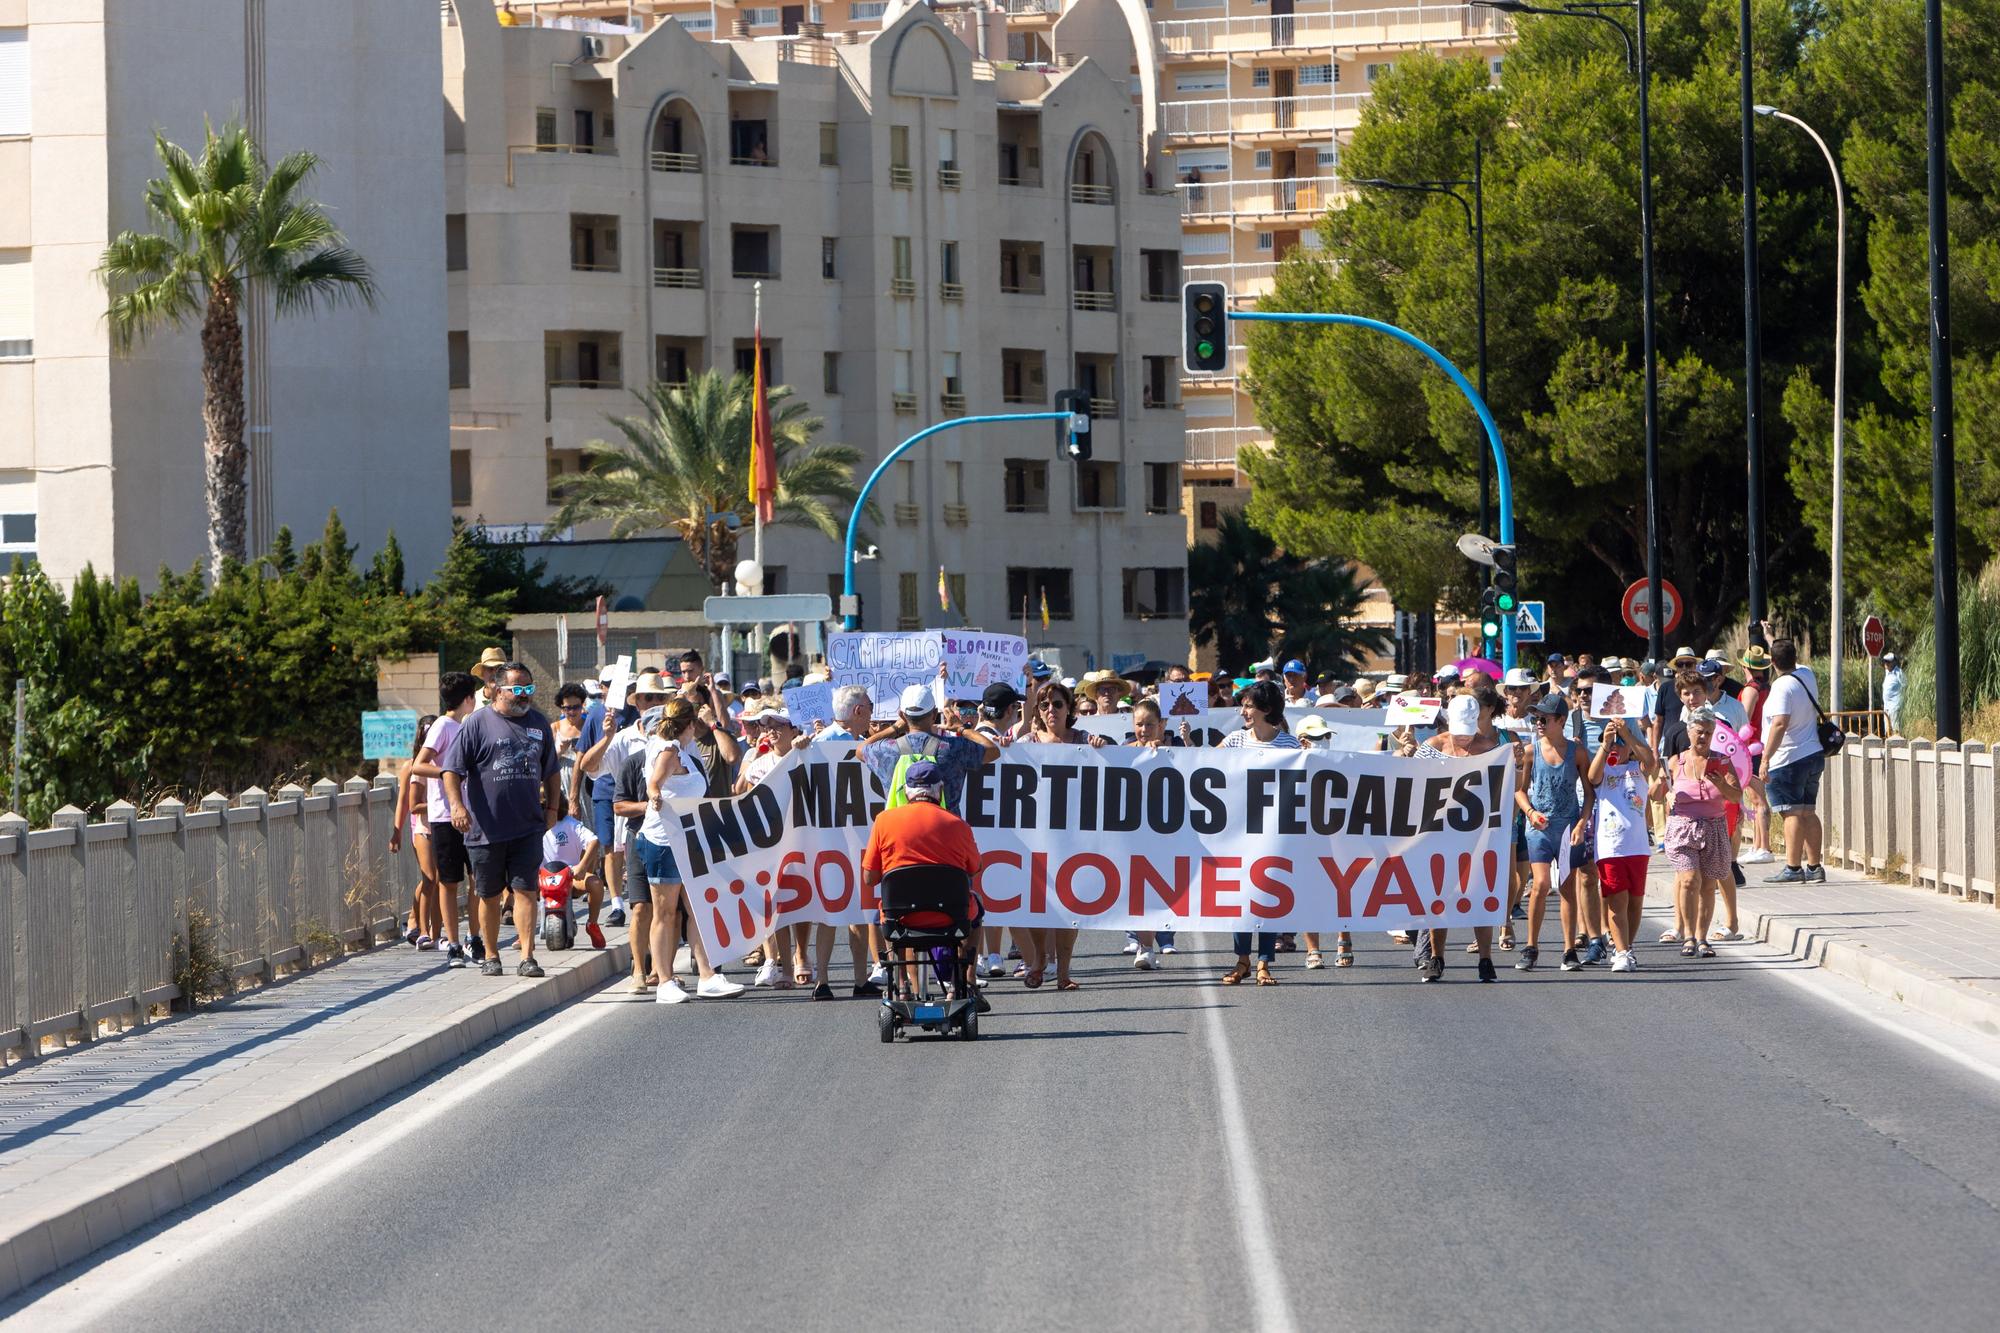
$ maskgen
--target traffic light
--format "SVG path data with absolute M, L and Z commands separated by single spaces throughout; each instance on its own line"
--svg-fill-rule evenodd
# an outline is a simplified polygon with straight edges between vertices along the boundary
M 1519 607 L 1516 548 L 1512 545 L 1496 545 L 1492 550 L 1494 572 L 1491 579 L 1491 587 L 1497 593 L 1496 610 L 1505 615 L 1513 615 Z
M 1482 591 L 1480 605 L 1481 637 L 1490 642 L 1502 639 L 1504 627 L 1499 606 L 1500 594 L 1496 588 L 1489 586 Z
M 1054 400 L 1056 410 L 1069 413 L 1068 421 L 1058 423 L 1058 438 L 1068 458 L 1077 462 L 1088 461 L 1092 455 L 1090 396 L 1087 391 L 1079 389 L 1067 389 L 1056 392 Z
M 1227 288 L 1220 282 L 1189 282 L 1183 288 L 1184 342 L 1184 367 L 1191 372 L 1221 372 L 1227 368 L 1228 358 L 1227 334 Z

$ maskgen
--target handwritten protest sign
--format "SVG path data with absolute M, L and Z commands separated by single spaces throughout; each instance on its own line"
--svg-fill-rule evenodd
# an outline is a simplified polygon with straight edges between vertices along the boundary
M 1015 745 L 994 765 L 975 768 L 967 778 L 961 810 L 976 835 L 981 867 L 975 882 L 991 925 L 1099 929 L 1381 930 L 1497 924 L 1504 919 L 1512 815 L 1514 749 L 1419 763 L 1377 754 Z M 692 917 L 713 960 L 734 959 L 777 930 L 794 923 L 859 924 L 873 919 L 880 898 L 861 884 L 860 868 L 872 822 L 886 804 L 881 778 L 841 744 L 793 750 L 749 793 L 714 801 L 673 801 L 669 823 Z
M 1419 697 L 1392 703 L 1386 710 L 1385 721 L 1392 726 L 1421 726 L 1435 724 L 1443 705 L 1443 699 L 1435 697 Z
M 839 632 L 829 635 L 827 653 L 831 681 L 835 686 L 860 685 L 869 690 L 877 719 L 895 716 L 902 691 L 911 684 L 931 685 L 944 658 L 942 638 L 938 631 L 896 632 Z
M 1180 720 L 1197 718 L 1208 711 L 1209 683 L 1200 681 L 1161 682 L 1158 697 L 1163 720 L 1171 727 Z
M 831 723 L 833 719 L 832 700 L 833 686 L 829 681 L 795 686 L 782 693 L 781 700 L 794 725 L 809 734 L 816 722 Z
M 991 684 L 1002 683 L 1019 687 L 1025 674 L 1028 651 L 1027 640 L 1017 635 L 956 630 L 943 630 L 938 632 L 947 668 L 946 684 L 949 697 L 956 700 L 977 700 Z
M 1589 715 L 1597 719 L 1628 719 L 1646 717 L 1644 687 L 1609 684 L 1592 684 Z

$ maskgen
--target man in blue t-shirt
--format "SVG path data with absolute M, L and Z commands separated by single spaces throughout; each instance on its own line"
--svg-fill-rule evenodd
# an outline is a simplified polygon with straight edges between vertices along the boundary
M 481 939 L 488 945 L 481 972 L 489 977 L 503 974 L 498 955 L 502 897 L 511 891 L 521 960 L 516 973 L 527 978 L 545 975 L 533 956 L 536 895 L 544 832 L 555 823 L 560 807 L 560 769 L 551 727 L 530 702 L 535 688 L 530 670 L 520 663 L 509 663 L 497 673 L 492 704 L 469 717 L 452 741 L 442 766 L 443 782 L 451 823 L 463 836 L 471 870 Z
M 615 775 L 611 765 L 600 764 L 595 777 L 587 776 L 580 761 L 574 790 L 569 794 L 572 808 L 583 818 L 586 811 L 592 830 L 605 852 L 606 880 L 613 888 L 611 910 L 606 921 L 614 927 L 626 924 L 625 902 L 618 890 L 624 883 L 620 873 L 625 855 L 617 840 L 613 810 Z M 608 738 L 636 721 L 643 708 L 665 701 L 661 693 L 642 698 L 635 687 L 621 709 L 607 715 L 607 701 L 600 697 L 587 709 L 581 734 L 574 749 L 580 758 L 593 758 L 592 751 Z M 653 673 L 642 673 L 642 683 Z

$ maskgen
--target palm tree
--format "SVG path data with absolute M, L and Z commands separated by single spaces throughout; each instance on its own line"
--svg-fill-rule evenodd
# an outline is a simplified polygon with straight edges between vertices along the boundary
M 1351 564 L 1307 560 L 1280 551 L 1274 540 L 1238 513 L 1227 513 L 1221 518 L 1215 543 L 1189 548 L 1190 629 L 1198 645 L 1216 645 L 1221 670 L 1237 670 L 1271 652 L 1275 643 L 1284 654 L 1302 656 L 1321 669 L 1361 664 L 1370 653 L 1385 649 L 1391 637 L 1384 631 L 1355 626 L 1350 622 L 1359 613 L 1363 591 Z
M 147 183 L 145 203 L 160 232 L 121 232 L 102 252 L 98 273 L 110 296 L 107 317 L 114 348 L 123 355 L 157 330 L 198 322 L 201 330 L 205 475 L 210 575 L 218 578 L 225 560 L 245 560 L 246 450 L 244 440 L 244 360 L 241 307 L 251 283 L 268 291 L 280 316 L 353 301 L 372 305 L 376 290 L 367 263 L 349 247 L 321 204 L 298 194 L 319 163 L 310 152 L 293 152 L 268 169 L 258 146 L 241 124 L 229 123 L 219 132 L 208 126 L 199 161 L 156 132 L 155 148 L 165 174 Z
M 656 381 L 634 395 L 645 409 L 641 416 L 607 418 L 623 439 L 616 444 L 593 440 L 586 448 L 586 469 L 563 484 L 561 506 L 549 522 L 550 531 L 589 521 L 609 520 L 614 538 L 662 528 L 677 532 L 718 589 L 734 577 L 739 538 L 755 517 L 748 497 L 753 389 L 751 376 L 708 370 L 694 375 L 684 387 Z M 862 455 L 852 446 L 812 442 L 824 423 L 792 398 L 788 385 L 768 389 L 778 478 L 772 526 L 810 526 L 836 542 L 844 540 L 845 521 L 859 491 L 853 476 Z

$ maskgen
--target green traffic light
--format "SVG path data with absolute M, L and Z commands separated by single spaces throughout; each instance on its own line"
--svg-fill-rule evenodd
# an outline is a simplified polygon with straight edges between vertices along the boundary
M 1499 639 L 1502 634 L 1502 627 L 1498 622 L 1492 619 L 1488 619 L 1482 622 L 1482 636 L 1487 639 Z
M 1213 343 L 1207 341 L 1197 342 L 1196 348 L 1197 356 L 1202 359 L 1207 359 L 1214 354 L 1215 348 Z
M 1515 596 L 1510 593 L 1503 592 L 1498 594 L 1496 601 L 1497 609 L 1503 612 L 1511 612 L 1515 610 L 1517 605 Z

